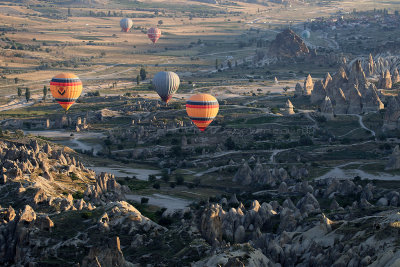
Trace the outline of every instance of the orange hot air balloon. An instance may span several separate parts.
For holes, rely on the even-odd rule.
[[[52,78],[50,85],[50,90],[52,94],[55,99],[64,109],[66,112],[72,106],[81,94],[82,90],[82,83],[80,79],[75,75],[71,73],[61,73]]]
[[[148,38],[153,42],[154,45],[156,43],[161,36],[161,30],[157,28],[153,27],[151,28],[147,31]]]
[[[208,94],[197,94],[190,97],[186,104],[186,110],[188,115],[193,122],[200,130],[200,131],[204,131],[217,115],[219,110],[219,104],[216,98]]]

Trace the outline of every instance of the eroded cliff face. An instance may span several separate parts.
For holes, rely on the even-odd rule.
[[[33,264],[39,266],[51,263],[60,266],[70,265],[89,266],[134,266],[140,264],[175,266],[218,266],[291,266],[301,264],[321,266],[365,266],[371,263],[380,266],[393,264],[400,256],[398,243],[393,236],[397,231],[400,218],[397,213],[400,195],[396,190],[381,188],[363,181],[339,180],[335,179],[308,181],[308,172],[305,165],[300,164],[289,168],[279,164],[268,167],[253,159],[251,166],[245,161],[232,178],[236,184],[261,189],[253,194],[243,192],[196,203],[183,211],[161,213],[158,222],[169,221],[166,227],[154,222],[125,200],[129,189],[119,184],[113,176],[105,173],[97,175],[88,169],[71,154],[60,148],[34,140],[27,143],[4,141],[0,143],[1,172],[0,181],[0,264],[6,266]],[[396,147],[389,161],[388,168],[397,168],[399,151]],[[329,113],[333,109],[327,102],[325,111]]]
[[[121,247],[119,236],[126,236],[140,234],[142,240],[155,233],[163,233],[166,229],[153,222],[124,200],[124,193],[129,192],[128,188],[120,185],[113,176],[105,173],[97,175],[92,171],[85,168],[81,162],[62,149],[51,146],[47,143],[43,144],[35,140],[28,143],[22,143],[7,141],[0,141],[0,193],[0,266],[10,266],[32,264],[39,266],[51,261],[60,266],[67,263],[74,264],[78,263],[82,266],[133,266],[130,262],[125,260]],[[123,244],[137,248],[135,243],[127,242],[124,237]]]
[[[273,187],[278,189],[279,195],[272,190],[265,191],[261,198],[280,199],[261,203],[256,200],[257,196],[253,195],[249,204],[249,196],[241,200],[246,201],[246,206],[241,203],[235,205],[222,199],[219,203],[210,203],[203,211],[200,223],[200,229],[204,237],[217,248],[215,255],[199,262],[196,264],[217,263],[223,266],[231,266],[232,262],[241,266],[275,266],[279,264],[283,266],[294,266],[301,264],[320,266],[366,266],[370,264],[394,266],[400,258],[400,248],[396,243],[397,238],[393,238],[391,233],[398,231],[397,221],[400,217],[397,211],[399,196],[397,191],[378,188],[371,183],[361,185],[349,180],[341,180],[332,179],[316,181],[310,184],[306,181],[294,183],[289,181],[290,186],[283,182]]]
[[[365,73],[362,66],[362,62],[358,60],[354,62],[348,75],[343,67],[340,68],[331,79],[327,78],[316,82],[315,83],[311,92],[311,102],[315,104],[319,104],[321,110],[326,97],[328,97],[331,101],[334,114],[358,114],[366,112],[378,111],[384,109],[384,105],[379,96],[378,91],[375,85],[367,81]],[[326,77],[330,77],[329,72]],[[308,76],[306,81],[310,79]],[[385,75],[390,75],[390,73]]]

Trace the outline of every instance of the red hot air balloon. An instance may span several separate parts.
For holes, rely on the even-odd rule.
[[[155,27],[153,27],[151,28],[147,31],[148,38],[153,42],[154,45],[156,43],[161,36],[161,30]]]

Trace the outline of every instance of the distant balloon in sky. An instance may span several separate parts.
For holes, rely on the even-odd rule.
[[[157,73],[154,77],[152,81],[156,91],[162,100],[163,101],[167,103],[171,99],[173,95],[178,89],[180,84],[180,80],[178,75],[177,74],[173,72],[168,72],[162,71]]]
[[[213,120],[214,120],[218,113],[219,109],[219,104],[216,98],[211,95],[207,94],[197,94],[190,97],[186,104],[186,110],[188,115],[192,121],[200,130],[200,131],[204,131]]]
[[[74,104],[81,94],[82,90],[82,83],[80,79],[75,75],[71,73],[60,73],[52,78],[50,85],[50,90],[52,94],[55,99],[62,107],[66,112]]]
[[[132,28],[133,24],[132,20],[129,18],[124,18],[120,20],[120,25],[123,32],[127,32]]]
[[[310,31],[309,30],[305,30],[301,33],[301,37],[304,39],[309,39],[311,34],[310,35]]]
[[[154,44],[156,43],[161,36],[161,30],[155,27],[151,27],[153,28],[148,29],[147,33],[148,37],[153,43]]]

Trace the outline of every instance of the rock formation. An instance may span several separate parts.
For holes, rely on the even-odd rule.
[[[389,70],[386,70],[383,75],[382,73],[378,83],[378,88],[381,89],[391,89],[392,87],[392,82],[391,75]]]
[[[394,71],[391,80],[392,78],[392,84],[395,84],[400,82],[400,76],[397,68],[396,67]]]
[[[324,100],[327,94],[323,81],[319,80],[315,82],[312,92],[311,97],[311,103],[316,104],[314,103],[319,103]]]
[[[303,95],[303,89],[301,85],[299,84],[301,83],[297,83],[295,87],[295,95],[296,95],[298,96]]]
[[[330,100],[329,96],[325,96],[325,98],[321,105],[321,111],[322,115],[326,117],[328,119],[332,119],[333,117],[334,112],[331,100]]]
[[[361,113],[362,109],[362,98],[361,94],[356,86],[352,86],[349,90],[348,99],[349,104],[348,111],[347,109],[348,114],[357,114]]]
[[[289,99],[286,101],[285,108],[285,114],[287,115],[291,115],[295,114],[294,109],[294,107],[291,101]]]
[[[373,83],[369,83],[363,70],[361,61],[357,59],[352,66],[349,76],[347,76],[346,71],[342,67],[337,71],[331,79],[329,74],[327,74],[324,80],[315,82],[313,89],[311,92],[311,103],[319,103],[325,99],[325,95],[329,97],[335,114],[358,114],[362,112],[368,112],[381,110],[385,107],[378,94],[378,91]]]
[[[399,96],[395,97],[391,96],[393,97],[388,97],[388,106],[387,106],[384,118],[384,122],[383,129],[385,130],[389,130],[400,129],[400,100]]]
[[[314,84],[311,76],[310,73],[306,78],[304,83],[303,92],[304,95],[311,95],[312,92],[314,88]]]
[[[389,158],[389,161],[385,168],[385,170],[395,170],[400,169],[400,150],[398,145],[394,148],[393,152]]]
[[[307,56],[310,52],[306,45],[300,37],[293,31],[289,29],[287,29],[277,35],[276,38],[272,42],[269,49],[269,53],[271,56],[275,56],[282,59],[290,59]]]

